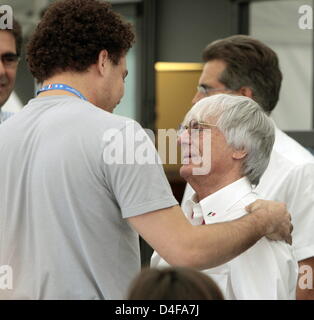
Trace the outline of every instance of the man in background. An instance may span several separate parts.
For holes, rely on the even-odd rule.
[[[255,100],[263,109],[266,114],[270,115],[278,101],[282,78],[277,55],[273,50],[261,42],[251,37],[242,35],[237,35],[212,42],[203,51],[204,68],[199,81],[198,90],[192,102],[194,104],[204,97],[219,93],[231,93],[246,96]],[[300,271],[310,269],[311,275],[307,278],[313,281],[314,257],[314,158],[305,148],[276,127],[275,134],[275,141],[269,164],[256,189],[257,193],[263,198],[285,202],[292,215],[292,220],[294,225],[293,236],[293,246],[295,256],[299,263]],[[297,291],[297,299],[314,299],[313,283],[306,283],[299,281]],[[192,195],[192,188],[188,185],[183,199],[182,204]],[[305,265],[307,269],[300,268]]]
[[[14,89],[19,58],[20,58],[22,45],[22,31],[20,26],[18,22],[13,18],[13,29],[0,29],[0,123],[4,121],[10,117],[13,113],[6,112],[1,110],[2,107],[9,98],[11,94]]]

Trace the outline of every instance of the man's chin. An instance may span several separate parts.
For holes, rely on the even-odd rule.
[[[196,164],[190,163],[188,164],[183,164],[181,167],[179,172],[181,177],[187,181],[188,182],[192,179],[196,178],[194,177],[204,176],[208,175],[210,171],[210,166],[208,169],[204,164],[204,163],[198,165]]]
[[[195,168],[196,167],[191,164],[186,164],[182,165],[179,172],[181,177],[187,181],[190,179],[193,174],[193,168]]]
[[[0,93],[0,109],[8,100],[10,95],[1,95]]]
[[[113,106],[109,105],[108,107],[108,105],[104,107],[102,107],[102,109],[108,112],[113,113],[115,109],[117,106],[117,104]]]

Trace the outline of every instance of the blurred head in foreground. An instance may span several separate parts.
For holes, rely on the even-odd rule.
[[[177,267],[171,267],[160,269],[149,268],[143,269],[139,275],[134,279],[131,285],[127,299],[130,300],[224,300],[222,293],[214,281],[205,274],[199,271],[193,269]]]

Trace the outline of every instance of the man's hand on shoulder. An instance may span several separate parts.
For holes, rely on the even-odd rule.
[[[291,233],[293,229],[291,222],[291,216],[287,210],[286,204],[279,202],[264,200],[257,200],[245,208],[247,212],[255,215],[259,224],[258,227],[264,227],[265,234],[269,239],[274,240],[283,240],[292,245],[292,240]]]

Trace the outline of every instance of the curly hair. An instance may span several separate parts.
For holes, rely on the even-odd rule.
[[[211,43],[207,46],[203,52],[203,60],[207,62],[215,59],[224,61],[227,65],[226,69],[222,73],[219,80],[228,88],[234,90],[238,90],[242,87],[246,86],[251,88],[253,92],[253,98],[263,109],[269,115],[278,102],[282,79],[282,74],[280,70],[277,54],[270,48],[258,40],[246,35],[235,35],[230,37],[218,40]]]
[[[109,58],[114,64],[118,64],[121,57],[125,55],[132,46],[134,41],[134,35],[131,24],[122,20],[121,16],[113,12],[109,3],[93,0],[62,0],[54,3],[46,10],[42,19],[31,38],[27,48],[27,59],[31,73],[40,83],[57,73],[67,71],[84,72],[93,64],[97,62],[100,51],[104,49],[108,51]]]
[[[21,26],[18,21],[14,18],[13,19],[13,28],[11,29],[5,29],[3,30],[9,32],[14,36],[16,47],[16,54],[19,56],[21,56],[22,51],[22,47],[23,39],[22,30]],[[2,17],[4,14],[5,13],[0,13],[0,17]]]

